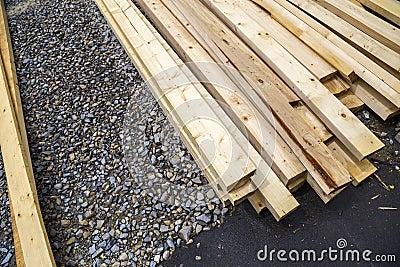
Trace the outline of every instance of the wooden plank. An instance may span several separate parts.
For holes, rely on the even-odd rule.
[[[25,162],[23,146],[19,128],[14,110],[14,106],[8,88],[7,79],[5,75],[4,68],[2,60],[0,60],[0,124],[3,130],[0,133],[0,144],[6,173],[10,199],[12,203],[15,217],[15,224],[18,232],[22,253],[26,266],[56,266],[50,249],[47,237],[40,211],[39,203],[35,199],[35,191],[29,179],[29,172],[28,167]]]
[[[344,64],[344,62],[355,71],[356,75],[372,86],[394,104],[395,106],[400,107],[400,93],[396,91],[384,82],[382,81],[367,68],[355,60],[311,27],[299,19],[299,12],[303,16],[309,16],[288,2],[284,0],[264,1],[266,0],[251,0],[256,2],[266,9],[275,18],[287,28],[294,33],[298,33],[299,38],[305,42],[335,67],[338,65]],[[331,61],[340,58],[336,65]],[[338,70],[344,75],[345,75],[339,68]],[[350,79],[351,83],[355,81]],[[331,56],[333,52],[335,54]]]
[[[224,1],[209,1],[203,0],[210,4],[212,8],[238,35],[242,37],[251,48],[282,78],[324,123],[349,149],[359,160],[383,147],[383,143],[375,136],[370,132],[368,128],[337,99],[306,69],[292,56],[271,38],[263,33],[256,25],[249,25],[242,22],[248,19],[245,13],[233,5],[231,5]]]
[[[351,24],[322,7],[315,2],[310,0],[290,0],[290,2],[298,7],[326,26],[335,33],[338,34],[347,41],[351,43],[370,57],[374,59],[378,59],[385,63],[396,71],[400,71],[400,58],[399,54],[384,45],[355,27]]]
[[[198,3],[190,1],[190,6],[185,2],[181,1],[175,5],[181,9],[185,9],[184,13],[192,23],[194,27],[208,33],[207,35],[229,59],[238,71],[243,74],[242,88],[249,88],[244,91],[249,98],[260,111],[264,111],[270,108],[277,119],[276,125],[278,133],[282,136],[296,155],[307,169],[307,170],[313,174],[318,183],[324,191],[331,192],[336,190],[348,182],[350,177],[346,170],[331,157],[326,147],[313,133],[309,127],[287,102],[282,97],[272,84],[268,85],[268,90],[260,90],[260,86],[255,86],[255,84],[268,84],[269,78],[264,71],[260,71],[259,66],[251,63],[261,59],[250,50],[224,25],[203,6]],[[260,82],[260,76],[262,72],[264,74],[263,78]],[[190,9],[195,8],[196,12]],[[235,77],[239,80],[241,77]]]
[[[233,139],[229,135],[225,130],[214,123],[218,120],[215,114],[184,74],[176,70],[177,65],[143,22],[135,11],[135,7],[130,5],[128,1],[118,1],[119,9],[116,8],[112,13],[114,13],[123,30],[133,43],[135,50],[152,74],[157,75],[156,82],[162,90],[163,95],[168,98],[174,109],[180,106],[185,107],[185,112],[180,112],[182,126],[192,133],[188,136],[194,138],[194,142],[199,146],[206,159],[215,166],[222,183],[220,185],[224,190],[229,191],[242,179],[248,178],[255,170],[255,164],[247,160],[247,155],[240,147],[238,143]],[[207,146],[207,142],[203,142],[206,138],[214,142],[216,153]],[[105,1],[106,5],[109,1]]]
[[[300,20],[290,12],[281,6],[281,2],[257,0],[252,1],[257,4],[269,13],[277,21],[310,47],[340,72],[345,77],[350,81],[354,81],[358,78],[354,70],[345,53],[318,34],[311,28]],[[258,27],[256,31],[259,31]]]
[[[245,101],[246,97],[240,90],[226,75],[222,70],[220,65],[212,64],[195,63],[188,65],[201,81],[205,81],[204,86],[212,93],[215,98],[224,103],[225,111],[229,115],[242,131],[248,137],[252,144],[261,154],[266,161],[272,163],[272,168],[285,184],[292,179],[296,179],[304,173],[305,169],[304,167],[287,146],[281,137],[275,134],[275,130],[255,107]],[[164,7],[161,3],[152,1],[150,5],[147,1],[139,1],[139,2],[148,15],[152,17],[154,22],[158,28],[167,38],[176,51],[188,62],[213,62],[213,60],[209,55],[183,27],[172,14],[169,10]],[[178,10],[172,10],[176,17],[179,12]],[[174,6],[168,4],[170,9]]]
[[[352,84],[351,87],[352,92],[358,97],[370,108],[380,117],[385,120],[398,114],[400,109],[393,105],[393,104],[380,94],[373,88],[362,80],[359,80]]]
[[[398,26],[400,26],[400,5],[398,0],[357,0],[358,2],[374,11],[375,12],[394,23]]]
[[[310,125],[312,128],[314,132],[319,139],[324,142],[329,139],[333,137],[333,136],[321,121],[316,117],[314,113],[313,113],[302,103],[298,103],[298,104],[294,106],[294,108],[299,115],[303,118],[306,123]]]
[[[328,141],[327,144],[337,159],[343,164],[353,177],[353,185],[357,185],[374,173],[377,169],[368,159],[364,159],[360,161],[351,156],[351,155],[341,142],[335,138]]]
[[[374,15],[365,10],[360,8],[352,3],[348,1],[324,0],[316,0],[319,4],[364,32],[396,52],[400,54],[400,34],[399,29],[392,25],[380,19]]]
[[[329,194],[324,193],[320,188],[313,178],[309,175],[308,175],[306,179],[307,182],[312,188],[319,197],[325,204],[329,203],[329,202],[343,191],[347,186],[340,189],[336,191]]]
[[[380,66],[374,61],[367,57],[351,45],[332,32],[324,26],[300,10],[294,7],[290,7],[290,11],[299,18],[306,23],[323,36],[333,43],[366,68],[372,73],[380,80],[390,86],[394,90],[400,94],[400,84],[398,76],[392,76],[395,74],[389,72]],[[368,81],[369,84],[376,88],[380,87],[376,84],[370,83],[373,81]]]
[[[338,95],[337,97],[347,108],[353,112],[357,112],[359,110],[364,106],[364,102],[351,91],[349,90]]]
[[[332,78],[337,72],[337,70],[329,64],[321,57],[304,43],[284,27],[272,18],[272,17],[256,4],[249,1],[243,1],[235,1],[235,3],[251,17],[253,21],[247,21],[248,24],[257,23],[277,41],[283,47],[289,52],[312,73],[322,82]]]
[[[11,97],[21,139],[23,150],[22,156],[27,167],[29,182],[33,191],[33,196],[36,203],[39,203],[35,183],[32,166],[27,136],[25,126],[24,118],[18,85],[12,49],[11,40],[9,32],[7,16],[3,1],[0,1],[0,52],[3,63],[4,70],[7,81],[9,93]],[[12,226],[17,266],[26,266],[24,257],[20,241],[19,232],[16,223],[15,214],[11,198],[9,198],[10,206],[10,211],[12,219]],[[46,231],[42,232],[45,236],[47,248],[51,253],[51,248],[48,239]],[[43,222],[41,219],[42,228],[45,229]],[[54,262],[53,255],[51,254],[52,262]]]

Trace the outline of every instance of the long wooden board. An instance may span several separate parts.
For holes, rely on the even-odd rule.
[[[400,26],[400,5],[398,0],[357,0],[358,2],[374,11],[375,12],[394,23],[398,26]]]
[[[17,80],[16,72],[9,30],[7,17],[3,1],[1,0],[0,3],[0,51],[3,62],[5,75],[7,80],[8,87],[12,102],[21,139],[23,150],[22,156],[27,167],[29,183],[30,183],[35,201],[38,203],[38,199],[36,189],[31,160],[27,136],[25,129],[25,123]],[[10,207],[10,211],[12,219],[12,225],[17,266],[26,266],[19,235],[24,233],[19,231],[16,222],[15,214],[11,197],[9,197]],[[42,220],[39,221],[42,223],[43,234],[45,237],[47,248],[50,254],[51,259],[54,263],[53,257],[45,228]]]
[[[0,132],[0,144],[6,173],[9,192],[11,202],[12,202],[16,228],[18,229],[19,240],[25,265],[28,266],[55,266],[54,259],[49,244],[40,211],[39,203],[35,199],[36,190],[32,185],[29,176],[29,167],[25,162],[24,151],[22,141],[13,103],[9,91],[4,69],[3,61],[0,59],[0,124],[2,128]]]
[[[352,3],[348,1],[326,0],[317,0],[319,4],[345,20],[382,43],[396,52],[400,54],[400,32],[398,28],[384,21],[372,14],[365,10],[360,8]]]
[[[246,13],[225,1],[208,1],[204,0],[227,24],[233,30],[273,69],[296,93],[324,123],[345,145],[360,160],[383,147],[383,143],[367,129],[368,128],[337,99],[303,66],[283,48],[267,35],[256,25],[251,25],[243,23],[248,17]]]
[[[345,64],[354,70],[356,76],[362,79],[372,86],[396,106],[400,108],[400,93],[395,90],[382,81],[372,72],[343,51],[296,16],[300,12],[302,12],[288,2],[284,0],[264,1],[266,0],[251,0],[259,4],[272,14],[272,16],[293,33],[295,34],[329,62],[336,67],[339,65]],[[339,68],[338,70],[344,75],[346,75]],[[355,82],[355,79],[353,80],[349,77],[351,82]],[[306,15],[308,17],[304,12],[302,16]]]
[[[333,31],[343,37],[361,50],[367,52],[369,57],[376,58],[385,63],[396,71],[400,71],[400,59],[399,54],[384,45],[346,21],[335,15],[326,9],[317,4],[315,1],[307,0],[290,0],[290,2],[309,14]]]

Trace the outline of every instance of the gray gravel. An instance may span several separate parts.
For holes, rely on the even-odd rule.
[[[206,180],[139,76],[134,66],[126,55],[93,1],[52,0],[42,1],[9,1],[5,3],[10,15],[9,21],[19,82],[39,199],[46,227],[57,265],[64,266],[157,266],[169,258],[175,249],[187,243],[193,242],[193,236],[223,222],[223,217],[226,212],[212,190],[201,186]],[[1,227],[6,230],[0,232],[0,265],[15,265],[5,175],[0,163],[0,175]],[[169,189],[171,184],[178,186],[179,192]],[[123,137],[126,141],[131,133],[133,138],[123,144]],[[129,157],[124,157],[124,145]],[[168,188],[160,188],[168,182]]]

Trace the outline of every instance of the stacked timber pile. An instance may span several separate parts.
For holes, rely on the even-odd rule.
[[[351,111],[365,104],[383,119],[396,115],[400,106],[400,68],[399,5],[393,1],[360,1],[390,21],[385,21],[366,10],[356,1],[310,0],[232,0],[137,0],[139,4],[156,29],[130,0],[96,0],[97,4],[162,107],[179,131],[183,140],[202,168],[211,185],[223,201],[234,205],[245,199],[249,200],[258,213],[266,207],[278,221],[300,205],[291,194],[306,181],[326,204],[350,184],[357,185],[377,170],[366,157],[383,147],[383,143],[364,126]],[[205,139],[213,140],[215,146],[211,150]]]

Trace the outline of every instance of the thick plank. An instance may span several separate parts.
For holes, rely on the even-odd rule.
[[[375,12],[394,23],[398,26],[400,26],[400,5],[398,0],[357,0],[358,2],[374,11]]]
[[[336,190],[347,183],[350,177],[346,170],[330,155],[326,147],[313,133],[309,127],[287,102],[282,97],[278,90],[274,89],[274,84],[270,84],[268,72],[261,71],[260,65],[251,63],[261,60],[252,51],[247,48],[243,42],[214,16],[210,12],[206,7],[194,2],[190,1],[191,8],[187,3],[181,1],[175,5],[180,9],[184,9],[183,13],[188,16],[188,20],[192,22],[194,28],[199,29],[208,33],[207,35],[229,59],[238,71],[244,74],[241,83],[246,90],[243,91],[261,112],[270,108],[277,119],[276,125],[277,131],[284,139],[309,172],[311,172],[324,192],[331,192]],[[267,85],[268,90],[263,90],[255,84]],[[195,8],[196,12],[190,9]],[[240,81],[240,76],[236,78]],[[262,66],[267,67],[263,63]]]
[[[9,93],[7,81],[5,74],[2,60],[0,60],[0,123],[2,130],[0,133],[0,144],[6,173],[9,192],[11,202],[12,202],[16,228],[18,229],[19,240],[25,265],[28,266],[55,266],[54,259],[49,244],[40,211],[39,203],[35,199],[35,193],[36,189],[32,186],[29,176],[28,166],[25,162],[23,144],[10,93]]]
[[[368,159],[364,159],[360,161],[351,156],[351,155],[341,142],[335,138],[331,140],[327,141],[327,144],[337,159],[343,164],[353,177],[353,185],[357,185],[374,173],[377,169]]]
[[[326,8],[335,14],[380,42],[393,50],[398,53],[400,53],[400,34],[399,29],[365,10],[352,3],[348,1],[326,0],[316,0],[320,5]]]
[[[337,99],[304,67],[284,49],[271,38],[263,33],[257,25],[250,25],[242,22],[248,19],[246,14],[234,5],[232,5],[224,1],[209,1],[203,0],[209,3],[212,9],[253,49],[296,93],[324,123],[349,149],[359,160],[383,147],[383,143],[367,129],[368,128]]]
[[[384,120],[394,116],[399,113],[400,109],[393,105],[393,104],[380,94],[372,87],[363,81],[360,80],[355,82],[355,83],[351,85],[351,91],[358,97],[380,117]]]
[[[355,46],[374,59],[376,58],[385,63],[396,71],[400,71],[400,58],[399,54],[384,45],[355,27],[351,24],[322,7],[312,0],[290,0],[290,2],[314,17],[317,20],[322,23],[334,32],[349,41]]]
[[[246,101],[246,97],[240,90],[226,75],[221,68],[224,68],[215,64],[194,64],[188,65],[201,81],[205,81],[205,87],[212,93],[215,98],[225,104],[222,106],[235,122],[238,126],[248,137],[252,144],[261,154],[267,162],[272,162],[272,168],[285,184],[303,174],[305,169],[279,135],[276,135],[275,130],[255,107]],[[209,55],[183,27],[171,13],[160,2],[148,1],[139,1],[147,14],[152,17],[159,30],[166,36],[173,47],[187,62],[212,62],[213,60]],[[179,12],[178,10],[173,10],[173,14],[177,16]],[[170,8],[174,7],[171,3],[166,5]]]
[[[280,2],[257,0],[252,0],[264,9],[277,21],[310,47],[340,72],[345,77],[350,81],[353,81],[357,79],[354,69],[343,51],[342,51],[337,47],[333,45],[327,40],[318,34],[311,28],[300,20],[285,8],[282,7]],[[259,31],[258,27],[256,31]]]
[[[400,93],[398,92],[382,81],[366,67],[365,67],[350,56],[340,49],[317,31],[315,30],[300,19],[299,12],[303,16],[310,17],[285,0],[264,1],[266,0],[252,0],[263,6],[275,18],[287,28],[294,33],[296,33],[300,38],[334,66],[345,64],[354,70],[357,76],[372,86],[394,104],[395,106],[400,107]],[[334,63],[339,57],[340,59],[336,65]],[[344,75],[344,74],[339,68],[338,70]],[[351,83],[355,81],[350,79]]]

